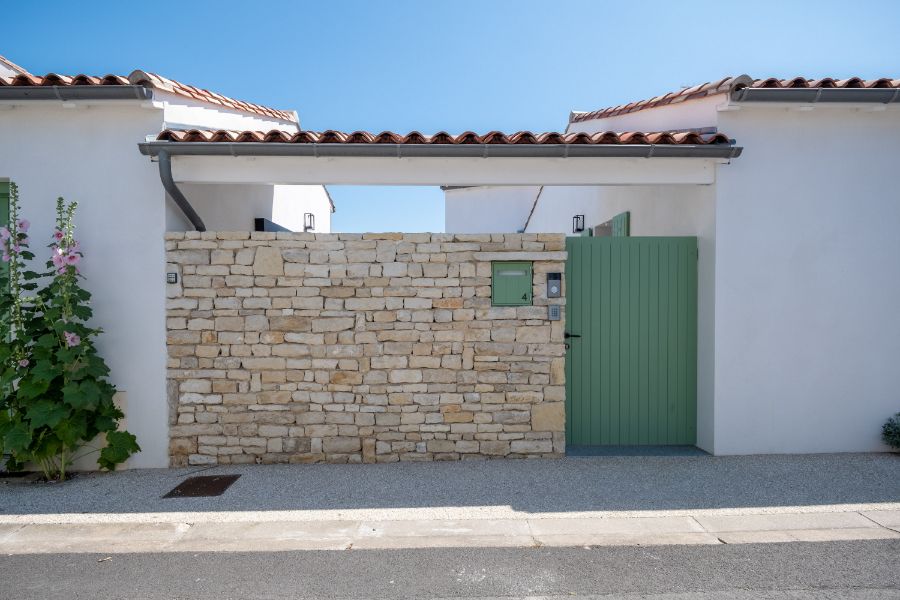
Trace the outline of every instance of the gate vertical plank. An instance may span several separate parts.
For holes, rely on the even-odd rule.
[[[584,415],[584,424],[583,439],[590,444],[599,443],[599,428],[602,424],[597,375],[593,367],[594,361],[598,360],[601,337],[599,331],[600,319],[592,300],[593,289],[603,281],[592,275],[596,272],[598,262],[601,258],[590,244],[581,244],[582,269],[585,277],[585,284],[581,297],[583,308],[581,327],[577,332],[583,337],[572,339],[572,345],[577,347],[581,353],[583,368],[591,373],[584,379],[586,387],[585,394],[585,404],[582,408]]]
[[[678,391],[677,387],[678,373],[677,369],[678,347],[677,327],[678,311],[678,248],[669,246],[668,251],[668,261],[669,295],[667,325],[668,356],[667,361],[667,427],[664,443],[672,444],[676,438],[678,406]]]
[[[684,444],[695,444],[697,435],[697,415],[698,341],[698,274],[699,264],[698,243],[696,239],[692,239],[690,243],[691,250],[688,260],[688,294],[687,311],[688,317],[687,334],[687,364],[686,368],[687,378],[687,429]]]
[[[621,374],[620,370],[621,354],[621,245],[609,245],[610,265],[609,285],[611,293],[609,308],[609,342],[610,348],[609,373],[610,392],[609,396],[610,408],[607,426],[609,430],[609,444],[620,445],[620,426]]]

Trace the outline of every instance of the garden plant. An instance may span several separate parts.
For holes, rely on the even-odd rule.
[[[0,229],[0,247],[5,268],[0,277],[0,334],[6,342],[0,346],[0,443],[6,458],[6,468],[11,471],[23,470],[30,464],[35,465],[48,480],[64,480],[73,460],[93,452],[101,468],[111,470],[140,449],[133,434],[118,429],[118,422],[124,415],[114,402],[115,387],[108,381],[109,369],[95,348],[95,339],[102,331],[89,325],[92,314],[89,304],[90,294],[80,286],[83,254],[74,236],[75,203],[58,198],[56,226],[49,248],[51,254],[43,270],[31,270],[36,256],[29,248],[29,222],[19,216],[18,189],[10,184],[10,216],[8,226]],[[103,448],[90,447],[96,437]]]
[[[883,441],[894,449],[900,451],[900,412],[899,412],[887,420],[882,427],[882,437]]]

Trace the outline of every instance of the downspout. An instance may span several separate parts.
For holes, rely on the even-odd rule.
[[[158,154],[158,165],[160,178],[164,188],[168,194],[181,210],[197,231],[204,232],[206,228],[202,220],[178,187],[176,186],[172,174],[171,159],[168,150],[161,150]]]

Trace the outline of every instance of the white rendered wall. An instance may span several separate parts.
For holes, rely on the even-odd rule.
[[[304,231],[304,213],[312,213],[315,218],[315,233],[330,233],[332,209],[331,201],[325,187],[317,185],[275,185],[274,190],[271,220],[276,223],[293,231],[300,232]]]
[[[724,93],[705,98],[687,101],[607,118],[570,123],[567,132],[591,132],[614,131],[618,132],[637,131],[648,132],[693,129],[715,127],[717,123],[716,107],[726,102],[727,98]]]
[[[539,186],[504,187],[498,186],[479,186],[444,190],[445,204],[445,226],[444,231],[452,233],[490,233],[505,232],[514,233],[523,229],[529,213],[540,188]]]
[[[154,102],[164,103],[164,128],[181,129],[187,128],[237,130],[255,130],[268,131],[273,129],[293,132],[299,130],[298,123],[227,108],[195,100],[176,94],[160,90],[153,89]]]
[[[127,428],[136,435],[143,451],[129,460],[129,467],[163,467],[167,465],[168,430],[165,379],[164,245],[165,217],[164,195],[155,165],[139,153],[136,146],[148,132],[158,131],[162,123],[162,110],[142,108],[138,105],[63,109],[61,103],[31,101],[12,108],[0,107],[0,176],[11,178],[19,187],[24,216],[32,221],[32,249],[43,262],[54,225],[56,196],[79,201],[76,236],[81,242],[85,254],[83,272],[87,279],[84,285],[93,295],[94,324],[105,329],[97,344],[110,369],[113,383],[128,394]]]
[[[264,218],[272,220],[273,186],[269,185],[231,184],[178,184],[179,188],[210,231],[253,231],[255,218]],[[171,220],[167,225],[167,231],[193,230],[191,225],[178,220]],[[177,208],[173,216],[178,217],[180,212]]]
[[[865,451],[886,449],[879,440],[881,423],[900,409],[900,207],[897,191],[900,144],[900,111],[878,112],[823,107],[807,112],[784,109],[743,108],[736,112],[721,113],[720,127],[746,148],[730,167],[719,169],[717,193],[715,452],[721,454]]]
[[[331,210],[328,196],[323,186],[307,186],[248,184],[179,184],[179,188],[202,219],[207,229],[213,231],[253,231],[255,218],[265,218],[292,231],[303,231],[304,213],[310,212],[315,215],[316,232],[329,234]],[[193,228],[174,203],[167,215],[167,231],[189,230]]]

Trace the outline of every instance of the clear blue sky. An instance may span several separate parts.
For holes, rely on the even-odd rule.
[[[47,2],[19,0],[4,3],[0,53],[33,72],[121,74],[140,68],[245,100],[298,111],[305,129],[424,131],[562,130],[571,109],[587,110],[632,101],[725,76],[746,73],[755,76],[900,77],[900,1],[661,1],[467,0],[373,1],[173,1]],[[334,230],[442,230],[443,224],[442,194],[435,188],[334,188]]]

